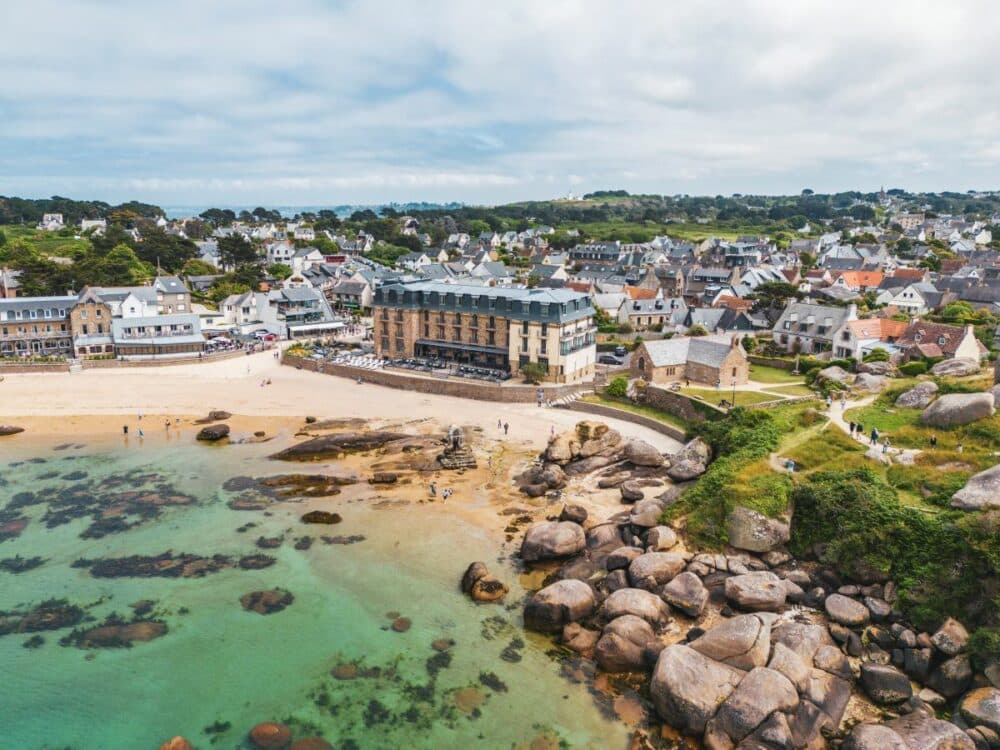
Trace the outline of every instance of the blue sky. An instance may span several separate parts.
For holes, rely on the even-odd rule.
[[[788,192],[900,186],[918,190],[996,188],[1000,159],[1000,20],[987,2],[719,0],[693,2],[556,0],[479,3],[470,1],[256,0],[34,0],[0,6],[0,194],[146,200],[163,204],[322,204],[430,200],[491,203],[613,188],[662,193]]]

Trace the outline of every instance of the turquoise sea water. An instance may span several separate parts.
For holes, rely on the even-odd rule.
[[[169,625],[166,636],[126,648],[87,649],[58,643],[71,629],[43,632],[44,645],[24,648],[30,632],[0,636],[2,748],[151,750],[173,735],[184,734],[199,748],[244,748],[246,731],[260,720],[290,720],[298,735],[321,734],[337,748],[512,748],[550,730],[571,747],[620,748],[628,744],[625,726],[602,715],[585,686],[564,679],[561,665],[546,653],[551,641],[524,633],[520,624],[522,590],[509,563],[497,560],[497,540],[440,507],[408,504],[379,509],[362,498],[373,490],[360,485],[335,498],[279,503],[266,513],[229,510],[223,481],[238,475],[262,476],[291,470],[266,459],[276,444],[211,447],[184,441],[99,445],[86,443],[72,447],[9,441],[0,447],[0,513],[20,492],[48,493],[76,488],[93,494],[97,507],[117,502],[110,480],[127,474],[132,482],[194,497],[193,505],[166,507],[159,517],[102,538],[80,538],[92,521],[84,517],[46,529],[46,502],[22,508],[30,523],[20,536],[0,543],[0,558],[41,556],[45,564],[17,575],[0,570],[0,611],[22,611],[52,597],[85,607],[92,627],[114,612],[129,620],[134,601],[154,600],[153,616]],[[241,556],[261,552],[277,557],[275,565],[261,570],[226,569],[202,578],[96,578],[73,561],[167,552]],[[469,561],[482,558],[512,587],[507,606],[476,605],[457,592],[457,581]],[[276,587],[291,590],[296,600],[284,611],[265,616],[243,610],[238,599],[247,592]],[[305,526],[297,518],[313,507],[338,511],[345,521],[334,527]],[[321,543],[320,534],[365,535],[363,542],[345,546]],[[332,678],[332,667],[357,662],[361,676],[351,681]],[[395,611],[413,622],[408,632],[393,632],[387,613]],[[257,536],[285,538],[279,550],[256,549]],[[454,639],[449,662],[430,646],[440,638]],[[316,538],[310,550],[294,550],[293,540],[306,535]],[[480,682],[480,673],[494,673],[489,688]],[[259,525],[240,534],[236,529],[251,521]],[[206,735],[206,726],[231,727]]]

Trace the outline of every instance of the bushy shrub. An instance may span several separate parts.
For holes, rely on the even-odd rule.
[[[926,362],[920,361],[913,361],[899,366],[898,371],[905,376],[912,377],[926,373],[928,370],[928,366]]]
[[[628,379],[623,376],[617,376],[611,380],[605,389],[605,394],[611,397],[618,398],[623,398],[627,397],[628,387]]]
[[[890,357],[889,353],[885,350],[881,348],[876,348],[863,357],[863,362],[867,363],[872,362],[885,362],[889,361]]]

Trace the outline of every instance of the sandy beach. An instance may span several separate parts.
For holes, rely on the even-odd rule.
[[[510,424],[508,442],[525,449],[541,449],[552,433],[568,429],[586,416],[566,410],[542,408],[529,404],[506,404],[408,392],[280,366],[270,351],[244,357],[205,364],[95,370],[72,373],[11,374],[0,383],[0,420],[21,425],[34,434],[120,433],[123,423],[136,429],[140,413],[148,436],[162,432],[166,417],[187,422],[217,408],[264,425],[273,434],[308,415],[324,418],[354,417],[396,420],[432,418],[442,424],[479,425],[487,437],[499,437],[498,419]],[[634,424],[601,418],[623,434],[645,440],[665,452],[677,450],[680,444],[661,434]],[[272,384],[260,386],[268,378]]]

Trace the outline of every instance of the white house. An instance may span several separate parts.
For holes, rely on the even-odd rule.
[[[293,232],[293,238],[296,240],[306,241],[310,242],[315,240],[315,233],[314,228],[302,225],[298,225]]]
[[[918,316],[923,315],[935,309],[941,304],[942,294],[931,283],[920,282],[907,285],[901,288],[883,290],[876,298],[876,304],[883,305],[892,305],[907,313]]]
[[[295,256],[296,250],[294,246],[288,242],[282,241],[269,244],[266,249],[266,255],[268,264],[281,263],[291,265],[292,258]]]
[[[99,234],[103,234],[107,227],[107,223],[105,219],[82,219],[80,227],[81,232],[93,231],[95,235]]]
[[[41,222],[38,223],[37,228],[46,231],[58,231],[64,228],[63,214],[59,213],[47,213],[43,215]]]

